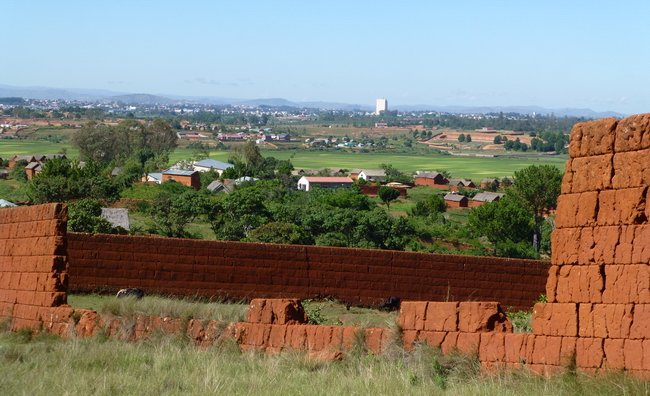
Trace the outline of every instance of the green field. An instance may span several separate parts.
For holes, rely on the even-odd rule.
[[[78,150],[71,143],[67,142],[55,143],[45,140],[19,139],[2,139],[0,142],[0,158],[9,158],[14,155],[27,154],[55,154],[65,151],[67,156],[71,158],[76,158],[78,155]]]
[[[563,171],[567,156],[535,156],[529,155],[515,158],[503,157],[495,158],[455,156],[437,154],[373,153],[356,153],[332,151],[286,150],[266,150],[262,152],[266,156],[273,156],[279,159],[290,159],[296,169],[303,169],[342,168],[346,169],[363,168],[378,168],[383,163],[390,164],[404,172],[413,172],[417,170],[431,170],[442,169],[447,170],[455,177],[469,178],[477,181],[486,177],[495,177],[512,176],[515,171],[534,164],[539,165],[546,164],[555,165]],[[78,154],[78,150],[70,143],[55,143],[38,140],[1,140],[0,145],[0,158],[7,158],[15,154],[47,154],[60,152],[65,149],[70,158],[75,158]],[[192,151],[186,148],[178,148],[170,157],[171,163],[192,157]],[[227,151],[214,151],[209,154],[211,158],[226,161],[231,153]]]
[[[448,170],[453,177],[463,177],[478,181],[486,177],[495,177],[512,176],[514,172],[530,165],[542,165],[546,164],[558,166],[563,172],[567,156],[528,156],[516,158],[500,158],[472,157],[443,155],[434,153],[426,155],[419,154],[367,153],[355,153],[328,151],[281,150],[279,151],[263,151],[264,156],[273,156],[279,159],[290,159],[296,169],[319,169],[326,168],[335,169],[342,168],[346,169],[363,168],[378,169],[382,163],[390,164],[401,171],[409,173],[418,170],[432,170],[441,169]],[[224,151],[216,151],[211,153],[210,157],[215,159],[228,160],[229,153]],[[175,160],[190,156],[189,150],[179,149],[171,157]]]

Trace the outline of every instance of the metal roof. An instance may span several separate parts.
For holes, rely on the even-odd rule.
[[[224,162],[212,159],[205,159],[198,161],[194,162],[194,166],[198,166],[201,167],[218,169],[223,170],[234,167],[234,165],[229,163]]]
[[[163,175],[187,176],[191,176],[196,173],[197,173],[197,171],[191,170],[169,169],[164,171],[163,170]]]

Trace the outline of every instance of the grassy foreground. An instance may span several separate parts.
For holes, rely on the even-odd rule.
[[[650,395],[650,383],[617,374],[595,378],[571,373],[547,379],[519,371],[511,371],[488,376],[480,374],[477,362],[473,359],[458,356],[442,357],[434,350],[422,347],[408,354],[396,348],[380,356],[372,356],[360,351],[352,352],[341,361],[323,362],[311,360],[303,354],[290,352],[269,356],[253,352],[241,353],[235,344],[227,343],[202,350],[179,338],[159,336],[137,343],[129,343],[103,339],[65,340],[46,335],[34,337],[26,332],[0,334],[0,395],[117,395],[244,394],[267,395],[363,395],[367,394],[388,395],[580,395]]]

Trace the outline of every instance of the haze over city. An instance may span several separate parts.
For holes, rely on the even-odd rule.
[[[650,104],[648,97],[650,58],[646,42],[650,32],[646,19],[650,9],[649,2],[553,1],[538,3],[495,1],[434,2],[334,1],[323,3],[288,1],[207,2],[201,1],[140,3],[126,2],[22,2],[9,0],[0,6],[3,30],[12,34],[3,41],[4,60],[1,70],[0,84],[65,88],[105,89],[118,92],[241,98],[277,97],[295,101],[327,101],[372,105],[378,97],[389,97],[391,106],[422,104],[480,106],[536,105],[552,108],[575,107],[631,113],[648,111]]]

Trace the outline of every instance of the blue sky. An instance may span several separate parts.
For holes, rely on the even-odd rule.
[[[297,101],[322,100],[373,105],[375,97],[387,97],[390,104],[475,105],[537,105],[549,107],[580,107],[629,113],[650,112],[650,1],[382,1],[285,1],[46,1],[4,0],[0,5],[3,59],[0,65],[0,83],[22,86],[44,86],[66,88],[98,88],[126,92],[243,98],[280,97]]]

